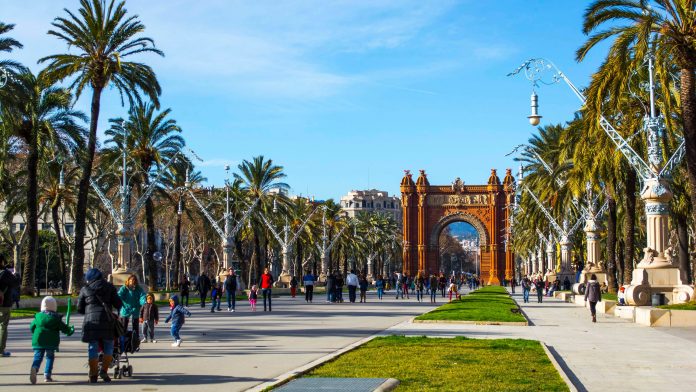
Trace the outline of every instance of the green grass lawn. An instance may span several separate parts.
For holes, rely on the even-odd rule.
[[[602,295],[602,300],[605,300],[618,301],[618,299],[617,294],[605,293],[603,294]]]
[[[539,342],[520,339],[476,340],[463,337],[447,338],[389,336],[377,338],[309,372],[305,377],[368,378],[396,378],[401,382],[396,391],[568,391],[567,387],[551,363]]]
[[[11,318],[26,318],[31,317],[33,318],[36,313],[40,311],[40,308],[21,308],[17,309],[13,308],[11,310]],[[65,315],[67,311],[67,306],[58,306],[57,312]],[[73,307],[71,312],[76,312],[75,308]]]
[[[463,296],[461,300],[454,300],[439,307],[432,311],[419,316],[414,319],[419,320],[449,320],[470,321],[493,322],[526,322],[524,316],[518,313],[512,313],[519,308],[508,294],[504,287],[496,286],[487,286]]]
[[[658,308],[671,310],[695,310],[696,312],[696,300],[691,302],[679,304],[666,305],[662,305],[658,306]]]

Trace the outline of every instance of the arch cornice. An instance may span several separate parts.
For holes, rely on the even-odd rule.
[[[448,225],[455,222],[465,222],[471,224],[476,229],[479,234],[479,246],[483,247],[487,246],[490,240],[489,235],[483,223],[479,218],[469,213],[461,211],[458,211],[444,216],[436,222],[431,232],[429,242],[430,246],[434,247],[438,247],[438,238],[442,230]]]

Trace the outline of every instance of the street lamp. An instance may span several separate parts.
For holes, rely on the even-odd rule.
[[[529,116],[528,117],[530,125],[535,126],[539,125],[542,116],[538,114],[538,97],[534,90],[533,92],[532,90],[531,99],[531,115]]]

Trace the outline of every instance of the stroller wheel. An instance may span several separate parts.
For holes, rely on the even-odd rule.
[[[128,365],[127,370],[127,377],[132,377],[133,371],[133,367],[130,365]]]
[[[115,367],[114,370],[114,379],[119,379],[120,377],[120,369],[117,367]]]

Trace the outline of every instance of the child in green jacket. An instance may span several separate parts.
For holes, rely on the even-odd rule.
[[[34,351],[34,357],[30,374],[30,383],[36,384],[36,376],[45,354],[46,358],[46,363],[44,372],[45,382],[53,382],[51,375],[54,362],[55,351],[59,351],[60,337],[59,332],[64,332],[67,336],[71,336],[74,332],[74,327],[66,325],[62,320],[62,315],[57,313],[57,301],[51,296],[47,296],[43,298],[41,305],[41,312],[37,313],[30,325],[30,329],[32,333],[32,347]]]

